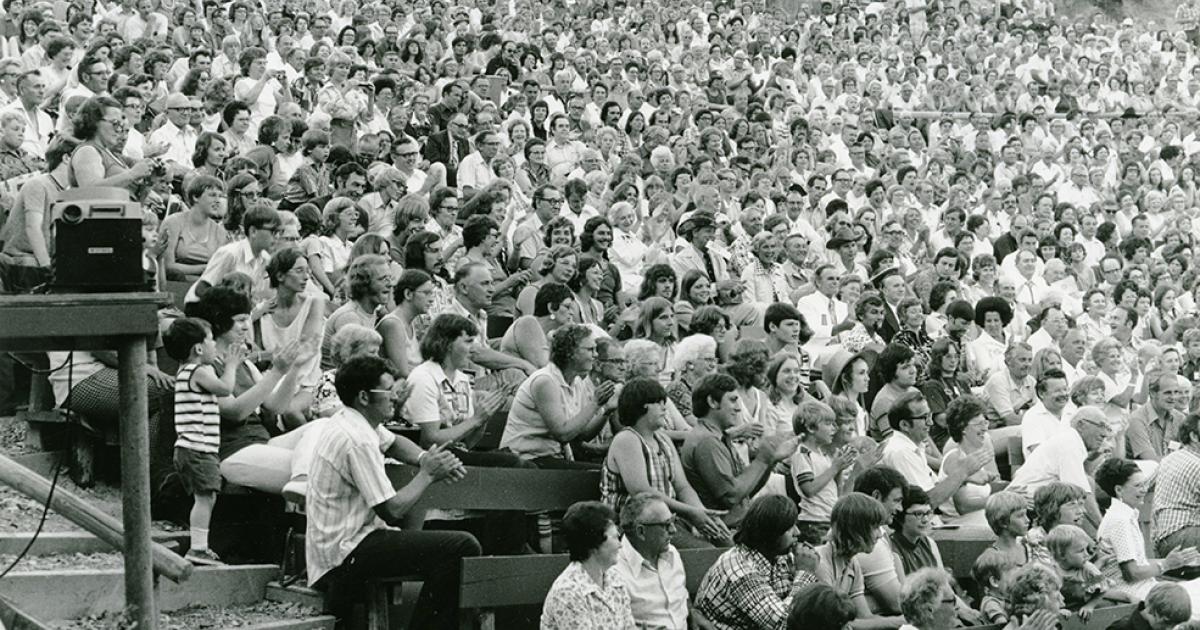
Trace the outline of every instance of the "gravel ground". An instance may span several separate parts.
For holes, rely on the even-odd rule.
[[[2,417],[0,420],[0,452],[12,455],[24,454],[33,451],[27,447],[25,441],[25,428],[24,423],[17,423],[14,417]]]
[[[20,532],[31,533],[36,530],[44,508],[42,504],[0,483],[0,534]],[[71,480],[67,470],[63,469],[59,476],[57,488],[67,490],[103,512],[120,520],[122,512],[120,489],[100,482],[90,489],[82,489]],[[24,426],[11,418],[0,418],[0,454],[11,456],[25,454]],[[42,531],[49,532],[79,531],[81,528],[51,510]],[[154,521],[154,531],[181,531],[180,527],[166,521]]]
[[[73,554],[42,556],[26,555],[13,569],[14,573],[51,570],[88,570],[119,569],[123,568],[123,558],[121,552],[111,553]],[[11,555],[0,555],[0,569],[9,566],[15,557]]]
[[[224,608],[212,607],[197,607],[161,614],[158,626],[161,630],[196,630],[245,627],[258,624],[293,619],[300,619],[321,615],[320,611],[296,603],[261,602],[253,605]],[[50,625],[57,630],[122,630],[131,627],[120,614],[104,614],[83,619],[55,622]]]

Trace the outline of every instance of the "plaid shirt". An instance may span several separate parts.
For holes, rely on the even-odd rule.
[[[1184,448],[1168,455],[1162,459],[1158,471],[1151,523],[1152,540],[1157,544],[1171,534],[1188,527],[1200,527],[1200,457],[1190,448]]]
[[[710,620],[717,630],[738,630],[746,628],[760,628],[765,629],[782,628],[786,621],[793,594],[798,588],[819,582],[811,573],[795,570],[791,554],[782,554],[773,564],[761,554],[742,545],[737,545],[722,555],[703,577],[693,606]]]

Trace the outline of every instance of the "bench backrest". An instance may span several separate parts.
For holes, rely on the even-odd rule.
[[[566,554],[548,555],[498,556],[467,558],[463,560],[460,593],[460,607],[464,609],[479,609],[542,604],[554,581],[570,562]],[[694,595],[705,573],[721,554],[729,550],[718,548],[678,550],[684,566],[689,594]]]
[[[975,527],[965,527],[958,529],[943,529],[935,530],[932,537],[937,544],[945,568],[959,580],[970,578],[973,565],[977,557],[995,541],[995,536],[990,529]]]
[[[600,471],[593,471],[467,467],[467,476],[455,484],[440,483],[431,485],[417,504],[422,508],[523,511],[562,510],[579,501],[599,499]],[[395,488],[405,485],[417,474],[417,468],[411,466],[391,465],[386,470]]]

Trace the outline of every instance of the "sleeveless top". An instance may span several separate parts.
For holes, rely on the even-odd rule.
[[[415,328],[411,325],[406,326],[401,318],[392,313],[388,313],[377,322],[375,328],[378,332],[379,327],[382,323],[390,318],[395,320],[399,325],[401,332],[406,342],[406,346],[405,357],[409,363],[410,370],[423,362],[419,347],[419,341],[416,337],[415,332]]]
[[[313,302],[310,296],[305,295],[297,314],[293,321],[287,326],[279,326],[270,314],[263,316],[258,322],[262,349],[269,352],[273,352],[284,345],[301,338],[304,326],[309,316]],[[299,371],[301,387],[315,387],[321,382],[322,372],[320,362],[321,357],[318,353]],[[319,328],[317,342],[319,347],[324,345],[324,325]]]
[[[90,147],[96,150],[100,156],[104,172],[102,177],[106,179],[130,169],[123,158],[109,150],[98,146],[93,140],[80,144],[72,153],[72,160],[69,167],[68,176],[71,187],[79,187],[80,185],[76,177],[75,168],[75,160],[79,151],[85,147]]]
[[[177,436],[175,447],[184,448],[198,452],[216,454],[220,445],[220,415],[216,395],[203,390],[192,384],[191,378],[200,365],[195,363],[186,363],[178,369],[174,386],[174,417]]]
[[[649,483],[653,489],[672,499],[676,497],[673,484],[673,472],[678,456],[671,440],[661,430],[654,433],[654,439],[660,449],[655,455],[642,435],[627,427],[624,431],[632,432],[639,440]],[[601,500],[619,514],[625,503],[631,495],[620,473],[613,470],[607,463],[603,468],[600,486]]]

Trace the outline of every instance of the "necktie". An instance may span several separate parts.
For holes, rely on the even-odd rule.
[[[459,162],[459,158],[457,148],[458,144],[455,138],[451,134],[450,139],[450,156],[449,160],[451,169],[456,169]]]
[[[836,326],[838,323],[837,319],[835,306],[833,298],[829,298],[828,302],[829,318],[830,326]]]

